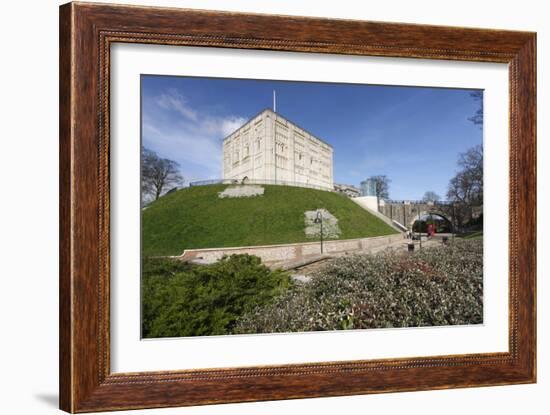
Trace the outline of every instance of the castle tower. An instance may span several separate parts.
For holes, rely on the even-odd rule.
[[[254,117],[237,130],[225,138],[223,142],[223,179],[233,179],[241,181],[245,178],[267,184],[272,183],[316,187],[328,190],[333,190],[333,149],[331,145],[318,138],[270,109],[266,109]]]

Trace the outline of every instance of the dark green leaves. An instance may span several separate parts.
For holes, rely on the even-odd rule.
[[[299,285],[286,293],[270,305],[256,309],[239,320],[235,331],[241,333],[259,333],[301,331],[450,325],[465,324],[478,324],[483,322],[483,269],[482,240],[461,241],[457,240],[454,245],[425,249],[412,255],[391,253],[372,255],[358,255],[339,258],[324,269],[308,283]]]
[[[269,303],[276,296],[283,292],[291,283],[286,273],[271,270],[263,265],[257,257],[246,255],[233,255],[211,265],[205,266],[190,266],[174,260],[162,259],[145,259],[143,265],[142,290],[142,337],[171,337],[230,334],[237,318],[242,314]]]

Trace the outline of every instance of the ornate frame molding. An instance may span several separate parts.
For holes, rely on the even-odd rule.
[[[71,3],[60,7],[60,392],[60,407],[68,412],[79,412],[324,396],[535,382],[536,377],[535,290],[536,215],[535,72],[536,36],[532,33],[354,21],[214,12],[178,9]],[[109,207],[109,93],[110,45],[117,42],[272,50],[509,63],[510,69],[510,294],[509,352],[416,358],[314,363],[256,367],[136,373],[110,373],[109,300],[110,228]],[[519,225],[528,231],[519,234]]]

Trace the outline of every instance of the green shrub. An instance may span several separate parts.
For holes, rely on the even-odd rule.
[[[175,260],[163,259],[145,259],[143,264],[142,283],[142,337],[171,337],[230,334],[238,317],[258,307],[268,305],[273,298],[285,291],[291,284],[289,276],[281,271],[272,271],[262,264],[258,257],[246,255],[232,255],[221,260],[214,264],[205,266],[191,266]]]
[[[453,245],[424,249],[411,255],[390,253],[371,255],[357,255],[338,258],[315,275],[310,282],[298,285],[281,296],[270,305],[258,307],[240,318],[234,332],[239,333],[260,333],[397,327],[410,327],[483,323],[483,267],[482,240],[456,241]]]

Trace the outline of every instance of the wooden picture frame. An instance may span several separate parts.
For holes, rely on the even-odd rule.
[[[358,21],[98,4],[70,3],[60,7],[60,408],[69,412],[83,412],[328,396],[527,383],[536,382],[536,33]],[[286,51],[505,63],[509,65],[510,144],[509,329],[509,352],[394,359],[293,364],[276,366],[135,373],[110,373],[109,278],[110,262],[109,239],[109,78],[110,46],[116,42]]]

